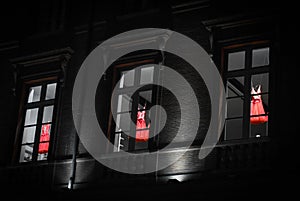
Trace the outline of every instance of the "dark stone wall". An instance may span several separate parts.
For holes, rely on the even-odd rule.
[[[1,109],[0,118],[0,177],[10,182],[12,187],[15,183],[30,183],[38,181],[40,185],[44,185],[51,180],[52,184],[60,190],[66,187],[72,172],[72,155],[76,150],[78,159],[76,181],[78,186],[90,183],[97,184],[112,181],[119,182],[121,177],[125,180],[138,178],[131,175],[119,174],[104,167],[87,156],[87,152],[80,142],[77,149],[76,135],[72,115],[72,94],[74,81],[81,65],[85,58],[99,43],[112,36],[130,29],[146,27],[168,28],[186,35],[200,44],[209,54],[213,54],[212,58],[220,68],[220,47],[225,44],[230,44],[239,39],[247,42],[253,35],[257,39],[270,39],[274,41],[275,49],[276,65],[272,70],[273,96],[273,123],[271,127],[274,143],[270,150],[269,143],[261,142],[256,142],[250,145],[246,144],[235,144],[231,146],[218,147],[204,162],[197,159],[198,149],[187,152],[179,161],[157,174],[163,180],[168,181],[168,175],[177,174],[189,174],[195,172],[211,172],[218,171],[227,175],[235,175],[246,169],[255,169],[260,165],[269,167],[269,155],[273,156],[271,165],[278,166],[277,152],[284,162],[280,161],[280,167],[294,159],[293,155],[287,155],[291,152],[295,153],[294,130],[290,118],[282,118],[282,116],[290,116],[290,111],[294,110],[295,105],[292,97],[284,110],[278,97],[288,97],[287,92],[293,93],[290,87],[296,85],[291,78],[292,69],[297,64],[290,59],[290,54],[280,54],[285,47],[280,47],[278,17],[279,8],[257,9],[244,8],[244,5],[238,4],[242,9],[235,9],[218,4],[217,1],[200,1],[196,3],[192,1],[144,1],[134,4],[130,0],[126,3],[118,4],[113,1],[88,1],[84,3],[58,0],[43,5],[37,1],[30,3],[22,3],[23,9],[19,6],[16,11],[13,4],[9,5],[8,10],[15,10],[5,16],[10,19],[4,23],[6,27],[0,39],[0,89],[1,93],[0,104]],[[73,51],[67,66],[61,90],[61,98],[54,153],[49,166],[45,165],[38,166],[32,165],[25,168],[21,166],[11,166],[18,115],[21,88],[20,83],[14,81],[15,74],[11,59],[35,54],[70,47]],[[201,116],[200,126],[194,146],[201,144],[209,124],[210,114],[210,103],[207,90],[201,77],[196,75],[187,63],[172,55],[166,55],[165,64],[171,66],[186,78],[196,92],[197,98],[200,104]],[[169,116],[166,128],[161,132],[160,146],[164,146],[172,140],[178,128],[180,115],[177,102],[169,91],[163,90],[162,104],[168,112]],[[109,99],[110,87],[110,72],[102,88],[104,96],[99,102],[105,114],[108,113]],[[103,128],[107,130],[108,116],[104,115],[101,120]],[[214,180],[222,188],[225,180]],[[189,140],[189,134],[185,133],[181,140]],[[146,175],[147,180],[155,180],[154,175]],[[280,145],[288,149],[279,150]],[[232,185],[227,188],[236,187],[230,179]],[[248,178],[242,181],[245,186]],[[294,32],[293,26],[288,32]],[[185,94],[188,103],[189,94]],[[39,181],[39,177],[48,179]],[[193,195],[197,192],[194,186]],[[266,184],[270,184],[268,176]],[[252,180],[256,184],[260,181]],[[168,192],[173,191],[171,186]],[[211,192],[207,186],[206,191]],[[285,25],[286,21],[281,24]]]

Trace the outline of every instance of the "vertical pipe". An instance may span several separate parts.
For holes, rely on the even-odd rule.
[[[69,190],[73,190],[74,188],[76,173],[77,161],[77,156],[79,141],[79,137],[76,132],[74,132],[75,136],[74,137],[74,144],[72,158],[72,170],[70,178],[68,184],[68,188]],[[93,0],[90,5],[91,6],[89,10],[91,11],[90,13],[88,25],[88,35],[87,39],[86,56],[90,53],[90,52],[92,48],[92,39],[93,33],[92,35],[93,29],[93,25],[95,9],[95,0]]]

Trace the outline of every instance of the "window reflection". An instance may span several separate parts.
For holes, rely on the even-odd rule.
[[[120,88],[129,87],[134,85],[134,78],[135,72],[134,70],[131,70],[127,71],[123,71],[121,76],[120,83]]]
[[[42,86],[38,86],[34,87],[31,87],[29,88],[29,92],[28,101],[26,102],[30,103],[40,101],[41,90]]]
[[[254,49],[252,53],[252,67],[256,67],[269,65],[269,47],[265,47],[267,48]]]
[[[55,99],[53,98],[55,98],[56,90],[56,85],[58,84],[54,83],[51,83],[53,84],[48,84],[47,87],[45,100]]]
[[[24,125],[26,126],[28,125],[32,125],[37,123],[38,110],[40,109],[37,108],[33,108],[35,109],[28,109],[26,110],[25,123]]]
[[[151,67],[142,68],[141,71],[140,84],[146,84],[153,83],[153,78],[154,68],[153,66]]]
[[[48,106],[44,107],[43,116],[42,124],[43,123],[47,123],[52,121],[53,109],[54,106],[52,105],[50,106]]]
[[[243,69],[245,66],[245,51],[239,51],[241,52],[237,52],[229,53],[228,56],[228,71]]]

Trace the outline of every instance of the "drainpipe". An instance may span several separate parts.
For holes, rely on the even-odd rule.
[[[75,182],[76,170],[77,163],[76,158],[78,150],[79,138],[75,130],[74,134],[75,133],[74,145],[73,149],[72,160],[72,170],[70,178],[69,177],[68,188],[69,190],[73,190],[74,182]]]
[[[79,142],[79,137],[76,131],[75,131],[73,152],[72,157],[72,170],[70,178],[69,177],[68,188],[69,190],[73,190],[74,188],[75,179],[76,175],[77,159],[78,148]],[[86,56],[89,55],[90,52],[92,48],[92,39],[93,25],[95,9],[95,0],[93,0],[90,5],[91,5],[90,9],[88,10],[92,11],[90,13],[88,31],[87,45],[86,52]]]

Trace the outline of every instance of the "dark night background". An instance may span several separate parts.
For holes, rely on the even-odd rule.
[[[0,118],[0,164],[1,196],[7,195],[11,198],[41,200],[152,200],[247,200],[292,199],[297,193],[298,188],[299,152],[297,143],[298,111],[298,76],[296,72],[297,66],[299,36],[296,32],[298,24],[297,18],[298,12],[290,1],[245,1],[229,0],[225,1],[209,0],[174,0],[160,1],[156,0],[98,1],[94,0],[84,1],[57,0],[49,1],[34,1],[9,1],[1,3],[0,12],[0,86],[1,92],[0,105],[1,109]],[[76,149],[76,132],[72,121],[71,106],[72,86],[78,69],[89,52],[105,39],[131,29],[144,27],[169,28],[187,35],[197,41],[211,54],[218,56],[222,42],[232,38],[237,42],[241,36],[254,35],[270,36],[276,46],[276,69],[272,69],[275,75],[273,95],[274,104],[271,128],[272,137],[267,147],[269,155],[267,169],[264,162],[249,165],[242,157],[249,157],[249,164],[259,155],[254,155],[256,144],[247,144],[246,149],[241,145],[219,147],[208,160],[203,170],[201,164],[192,161],[196,153],[187,154],[188,161],[186,169],[177,169],[173,167],[159,173],[162,182],[156,182],[151,175],[139,177],[119,174],[104,168],[90,158],[80,142]],[[21,103],[22,73],[43,72],[42,68],[38,69],[22,70],[22,66],[25,61],[19,62],[16,70],[13,63],[18,58],[31,58],[30,55],[39,55],[44,52],[51,52],[49,57],[57,54],[70,55],[65,73],[58,74],[63,77],[57,132],[55,148],[48,164],[15,164],[14,147],[18,117],[18,111]],[[71,170],[74,149],[78,158],[75,183],[78,187],[70,191],[66,187]],[[181,171],[191,179],[181,183],[167,178]],[[209,46],[209,32],[207,28],[211,29],[215,38],[213,49]],[[238,168],[234,166],[240,160],[246,163],[246,168]],[[237,146],[246,152],[240,155],[233,152]],[[57,70],[49,64],[49,69]],[[106,106],[104,98],[101,104]]]

